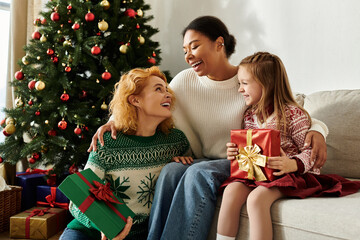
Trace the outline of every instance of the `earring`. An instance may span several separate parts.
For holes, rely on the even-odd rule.
[[[224,46],[224,43],[221,43],[221,46]]]

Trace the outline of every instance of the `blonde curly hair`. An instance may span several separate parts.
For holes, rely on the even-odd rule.
[[[137,68],[130,71],[126,73],[121,77],[120,81],[115,84],[114,91],[114,95],[109,105],[110,113],[114,121],[115,127],[117,130],[129,135],[132,135],[136,133],[138,125],[138,119],[136,107],[129,102],[129,96],[134,95],[140,94],[150,76],[156,76],[160,78],[165,82],[169,92],[172,96],[171,97],[172,102],[171,107],[172,111],[175,102],[175,98],[174,93],[168,86],[167,80],[164,74],[160,71],[158,67],[154,66],[146,69]],[[174,123],[172,117],[166,119],[158,125],[158,130],[159,130],[165,133],[169,132],[171,128],[174,128]]]

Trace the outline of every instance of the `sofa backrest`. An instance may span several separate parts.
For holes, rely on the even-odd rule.
[[[353,178],[360,178],[360,95],[360,89],[356,90],[346,90],[324,91],[314,93],[306,96],[304,100],[304,107],[312,117],[322,121],[329,127],[329,134],[327,137],[327,160],[321,171],[322,173],[327,174],[331,173],[340,175],[344,177]]]

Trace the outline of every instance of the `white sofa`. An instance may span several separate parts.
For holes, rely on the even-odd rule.
[[[275,202],[271,209],[274,234],[274,240],[280,240],[284,239],[295,240],[299,239],[314,240],[347,239],[351,240],[360,239],[360,191],[354,194],[343,197],[330,197],[299,199],[281,199]],[[323,174],[332,173],[356,180],[360,180],[360,89],[358,90],[342,90],[317,92],[306,96],[298,93],[297,97],[311,116],[326,123],[329,129],[329,134],[327,138],[327,160],[322,170]],[[249,239],[249,222],[245,205],[241,212],[241,217],[239,230],[236,240],[242,240]],[[220,197],[218,204],[211,231],[208,237],[209,240],[216,239],[216,230],[218,214],[221,199]]]

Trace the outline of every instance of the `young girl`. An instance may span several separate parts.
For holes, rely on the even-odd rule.
[[[360,187],[360,182],[352,182],[336,175],[320,175],[320,169],[313,167],[314,163],[310,161],[311,150],[304,147],[305,136],[310,127],[311,121],[309,114],[294,100],[285,68],[280,58],[272,54],[264,52],[259,52],[243,59],[239,66],[238,77],[240,84],[239,91],[243,96],[249,108],[245,113],[243,129],[278,129],[281,134],[281,157],[268,157],[267,167],[278,170],[272,174],[279,177],[271,182],[264,182],[232,178],[228,178],[221,187],[224,191],[218,222],[217,235],[218,240],[224,239],[228,240],[236,238],[242,205],[246,202],[250,225],[250,240],[261,240],[272,239],[272,226],[270,208],[273,202],[282,197],[295,197],[299,198],[325,196],[342,196],[357,192]],[[227,155],[229,160],[235,160],[238,150],[235,143],[227,143]]]
[[[177,161],[193,161],[187,157],[177,157],[185,154],[190,148],[189,142],[183,133],[174,127],[171,110],[175,99],[166,81],[164,74],[155,66],[148,69],[134,69],[122,76],[120,80],[115,86],[115,92],[110,105],[110,111],[118,133],[116,139],[112,139],[109,132],[104,135],[104,146],[98,145],[98,150],[91,152],[85,168],[90,168],[102,179],[106,179],[111,185],[112,189],[117,196],[123,199],[132,211],[136,214],[133,220],[129,219],[127,224],[123,230],[115,239],[135,239],[142,240],[147,238],[148,221],[155,188],[155,183],[163,166],[173,159]],[[70,211],[75,219],[69,223],[61,238],[65,240],[100,239],[100,233],[97,228],[74,204],[70,204]],[[104,235],[101,239],[107,239]]]

